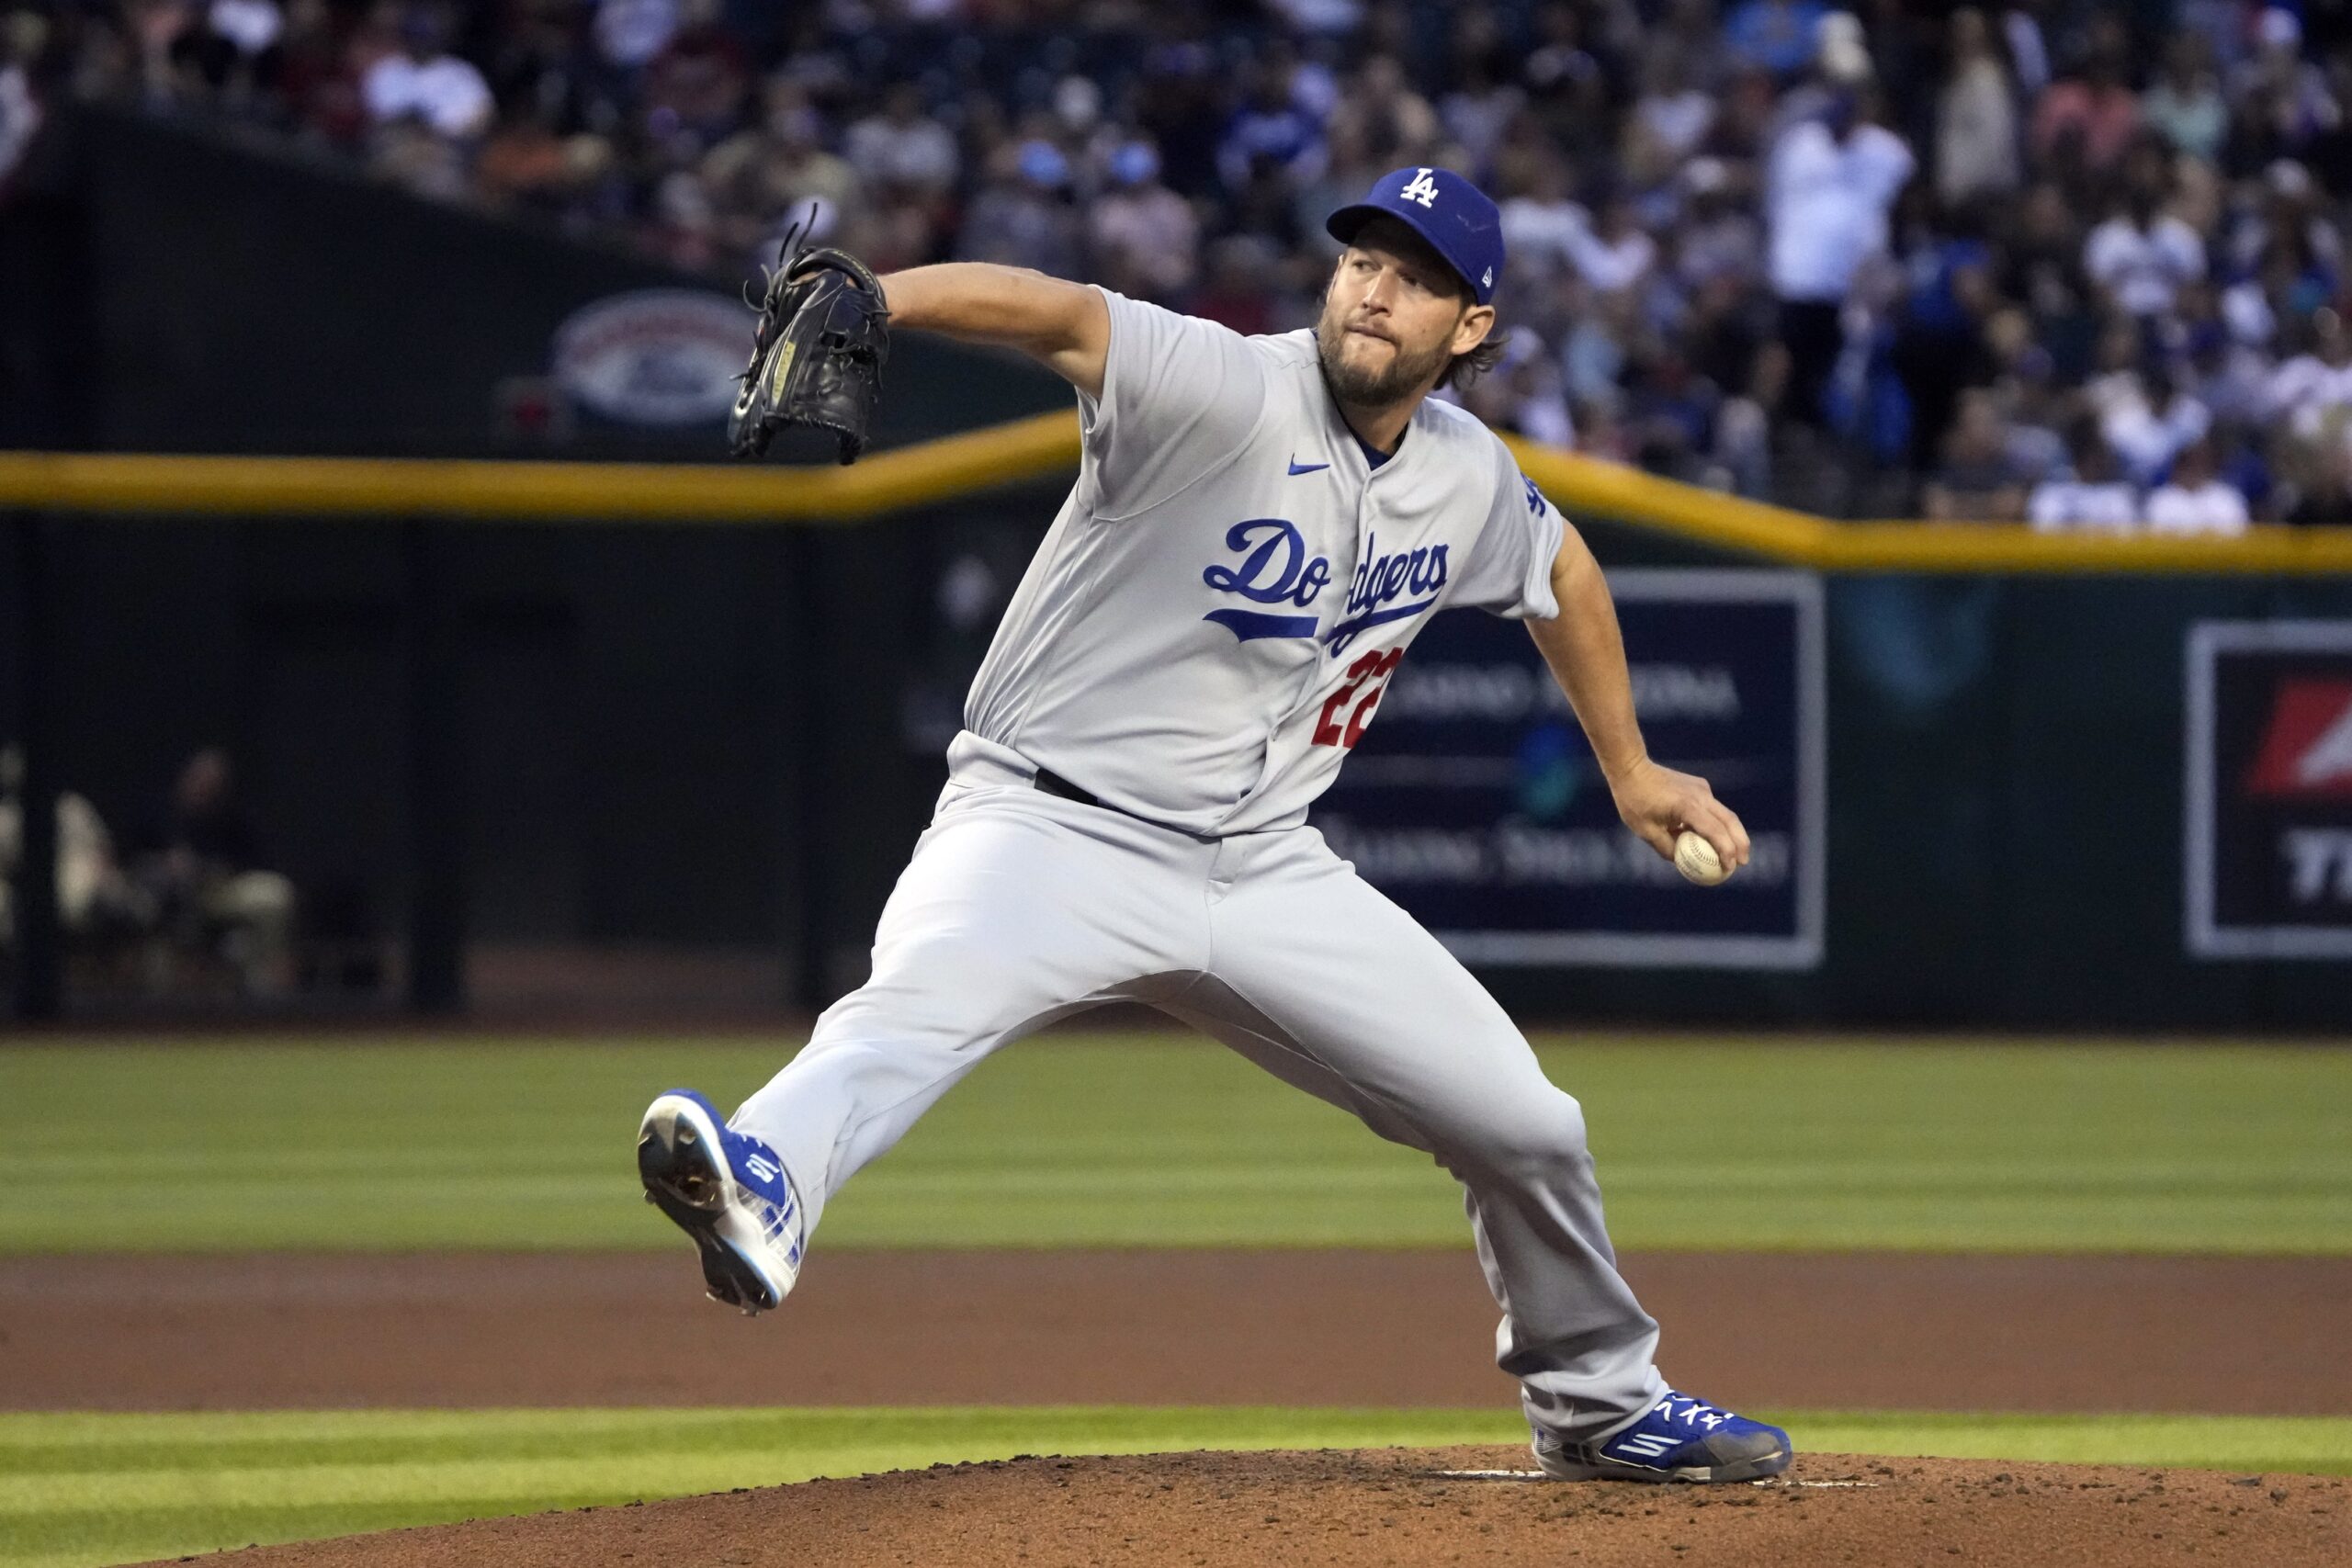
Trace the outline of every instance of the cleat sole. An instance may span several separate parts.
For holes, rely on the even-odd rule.
[[[725,1175],[713,1154],[687,1122],[673,1118],[665,1125],[657,1118],[637,1145],[638,1164],[646,1199],[685,1232],[696,1244],[708,1298],[751,1315],[779,1306],[780,1299],[763,1276],[716,1228],[724,1209]]]

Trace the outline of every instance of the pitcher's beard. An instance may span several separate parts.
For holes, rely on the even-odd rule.
[[[1346,341],[1345,324],[1327,316],[1317,326],[1318,356],[1324,375],[1334,394],[1342,403],[1369,408],[1387,407],[1420,392],[1450,358],[1450,345],[1442,343],[1416,355],[1393,343],[1396,351],[1386,367],[1375,373],[1348,364],[1341,355]]]

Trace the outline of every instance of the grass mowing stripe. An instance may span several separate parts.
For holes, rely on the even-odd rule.
[[[0,1568],[78,1568],[266,1541],[695,1493],[1030,1452],[1132,1452],[1195,1448],[1412,1446],[1513,1440],[1520,1428],[1509,1413],[1202,1409],[1050,1409],[244,1413],[219,1416],[0,1416],[0,1476],[41,1450],[43,1428],[54,1424],[73,1466],[0,1484]],[[182,1461],[199,1448],[215,1462],[197,1471]],[[518,1444],[542,1456],[516,1462]]]
[[[2352,1252],[2352,1049],[2244,1045],[1725,1043],[1545,1037],[1545,1069],[1586,1103],[1617,1242],[1624,1247]],[[637,1197],[628,1152],[638,1109],[660,1088],[695,1081],[729,1103],[760,1084],[788,1054],[786,1047],[664,1038],[634,1043],[528,1043],[486,1039],[91,1048],[49,1042],[0,1051],[0,1101],[45,1107],[0,1156],[0,1252],[149,1249],[673,1247],[675,1236]],[[824,1245],[1454,1245],[1464,1238],[1457,1190],[1428,1159],[1373,1138],[1346,1115],[1279,1085],[1220,1048],[1174,1036],[1062,1037],[1001,1052],[829,1208]],[[94,1196],[83,1178],[89,1146],[136,1146],[149,1178],[136,1204]],[[249,1137],[252,1105],[281,1111],[265,1145]]]
[[[1029,1452],[1129,1452],[1195,1448],[1298,1448],[1519,1442],[1523,1431],[1510,1412],[1079,1407],[961,1409],[566,1410],[0,1416],[0,1568],[75,1568],[240,1545],[706,1491]],[[1867,1413],[1782,1413],[1804,1450],[2352,1473],[2352,1418],[1925,1415]]]

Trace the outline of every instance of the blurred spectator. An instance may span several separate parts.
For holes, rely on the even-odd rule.
[[[659,51],[646,64],[636,86],[637,106],[649,140],[661,144],[681,140],[694,150],[704,150],[725,137],[741,118],[751,78],[743,50],[719,18],[721,0],[684,0],[676,26]]]
[[[274,87],[281,64],[281,44],[287,19],[275,0],[209,0],[199,20],[192,26],[180,45],[209,89],[232,107],[251,105]]]
[[[163,929],[183,951],[217,955],[233,966],[245,995],[273,997],[290,984],[290,942],[295,908],[294,885],[281,874],[263,868],[255,828],[235,795],[233,769],[225,750],[207,747],[187,759],[175,784],[160,821],[150,831],[133,865],[133,875],[154,903]]]
[[[1992,369],[1984,328],[1996,300],[1991,276],[1992,254],[1979,214],[1973,209],[1956,215],[1945,232],[1921,235],[1906,261],[1907,284],[1894,349],[1894,367],[1910,402],[1914,467],[1925,468],[1939,449],[1962,388],[1986,381]]]
[[[1696,294],[1722,282],[1744,290],[1762,276],[1763,228],[1733,184],[1735,175],[1721,158],[1699,157],[1685,164],[1681,173],[1685,204],[1675,247],[1674,273],[1680,285]]]
[[[738,253],[750,254],[763,238],[816,204],[831,219],[820,224],[829,232],[837,229],[841,216],[862,209],[865,195],[862,178],[848,161],[824,148],[822,119],[797,82],[773,77],[763,90],[761,121],[720,141],[703,159],[698,173],[716,203],[729,218],[729,238]]]
[[[2267,389],[2267,412],[2285,438],[2305,446],[2343,446],[2346,440],[2347,416],[2352,416],[2352,334],[2336,310],[2328,308],[2315,313],[2308,327],[2310,346],[2277,368]]]
[[[1437,104],[1441,122],[1465,153],[1464,164],[1483,177],[1489,173],[1506,128],[1524,102],[1525,94],[1513,79],[1512,64],[1503,48],[1493,12],[1480,6],[1457,12],[1454,43],[1456,85]]]
[[[1159,159],[1151,143],[1138,139],[1121,145],[1109,160],[1110,188],[1094,199],[1089,236],[1104,284],[1119,292],[1163,302],[1177,299],[1193,285],[1198,267],[1199,224],[1189,202],[1159,182]]]
[[[2250,515],[2245,494],[2218,475],[2211,444],[2200,438],[2182,449],[2175,462],[2170,479],[2151,492],[2146,504],[2147,526],[2152,533],[2201,534],[2242,534],[2249,526]]]
[[[935,192],[946,190],[956,183],[961,165],[955,140],[943,126],[924,113],[922,91],[911,83],[900,83],[888,89],[881,112],[859,119],[848,128],[842,149],[850,164],[867,180]]]
[[[2140,512],[2134,488],[2120,477],[2112,455],[2095,422],[2084,421],[2068,442],[2073,466],[2066,473],[2045,479],[2034,487],[2028,501],[2028,520],[2037,531],[2128,533],[2135,528]]]
[[[2130,41],[2120,20],[2114,13],[2099,12],[2092,17],[2085,60],[2080,68],[2053,83],[2041,96],[2032,121],[2031,139],[2036,153],[2063,174],[2075,168],[2093,172],[2109,169],[2120,161],[2140,129],[2139,101],[2129,86]]]
[[[2018,521],[2024,517],[2026,495],[2008,460],[2006,431],[1997,403],[1987,394],[1980,390],[1962,397],[1956,420],[1942,445],[1942,461],[1920,494],[1924,516],[1936,521]]]
[[[1546,284],[1572,267],[1578,248],[1589,233],[1589,218],[1584,208],[1571,197],[1570,174],[1566,160],[1555,154],[1539,160],[1513,186],[1500,191],[1499,217],[1510,268],[1509,287],[1515,289]]]
[[[682,22],[680,0],[594,0],[593,31],[598,49],[606,62],[624,71],[634,71],[647,64],[666,47]]]
[[[1827,10],[1818,0],[1737,0],[1724,18],[1724,41],[1727,53],[1736,63],[1756,67],[1782,79],[1795,76],[1814,62],[1817,25]]]
[[[1898,137],[1871,120],[1860,94],[1838,94],[1826,120],[1805,122],[1790,130],[1771,153],[1769,194],[1770,273],[1780,305],[1781,337],[1791,357],[1787,412],[1797,420],[1818,424],[1823,418],[1822,393],[1844,344],[1841,314],[1847,295],[1863,262],[1886,248],[1889,208],[1915,168],[1913,154]]]
[[[362,97],[369,117],[379,126],[395,127],[415,121],[441,139],[462,141],[486,130],[494,107],[484,75],[471,62],[447,51],[451,25],[447,13],[430,5],[413,5],[401,15],[399,50],[374,62],[362,77]]]
[[[1567,0],[1546,0],[1536,15],[1534,46],[1521,67],[1520,80],[1527,90],[1533,117],[1555,144],[1566,151],[1580,152],[1599,147],[1610,123],[1611,85],[1609,66],[1602,61],[1606,49],[1594,36],[1588,11]]]
[[[2137,333],[2128,321],[2120,321],[2110,328],[2103,348],[2103,361],[2110,367],[2086,386],[2084,398],[2111,451],[2135,483],[2153,484],[2184,446],[2203,437],[2211,428],[2211,412],[2199,400],[2177,385],[2171,367],[2160,361],[2141,362],[2135,358]]]
[[[1280,261],[1272,246],[1256,235],[1233,235],[1216,242],[1209,249],[1205,282],[1193,300],[1193,312],[1244,333],[1259,333],[1276,330],[1277,317],[1274,279]]]
[[[2135,181],[2119,194],[2110,215],[2087,235],[2083,254],[2083,269],[2113,308],[2138,318],[2169,313],[2182,287],[2205,276],[2205,248],[2196,231],[2175,215],[2159,210],[2160,193],[2148,179]]]
[[[79,944],[131,934],[152,920],[153,908],[122,873],[109,831],[94,806],[80,794],[65,790],[55,797],[54,891],[59,925],[67,939]],[[17,919],[14,900],[23,851],[25,761],[22,750],[13,744],[0,748],[0,952],[14,947]]]
[[[1249,96],[1225,130],[1216,151],[1216,170],[1229,190],[1242,189],[1262,165],[1280,171],[1281,177],[1295,180],[1311,180],[1321,168],[1324,148],[1321,126],[1293,94],[1291,73],[1285,63],[1262,62],[1252,75]]]
[[[1604,202],[1597,224],[1572,233],[1569,243],[1570,257],[1579,279],[1598,296],[1636,291],[1646,282],[1657,261],[1657,243],[1638,225],[1631,199],[1618,193]]]
[[[1953,11],[1949,26],[1950,62],[1937,107],[1936,190],[1947,207],[2014,191],[2021,183],[2020,132],[2014,86],[2007,68],[1999,56],[1984,14],[1971,6]]]
[[[2282,521],[2294,525],[2352,526],[2352,446],[2340,442],[2314,451],[2302,481],[2294,490],[2294,500],[2283,513]]]
[[[304,138],[322,138],[333,145],[347,145],[360,140],[368,118],[362,100],[356,52],[328,0],[288,0],[285,32],[279,45],[276,88],[280,100],[277,116]]]
[[[2294,10],[2275,6],[2261,11],[2256,24],[2255,54],[2238,66],[2232,97],[2239,107],[2232,127],[2237,159],[2242,166],[2256,167],[2279,157],[2297,158],[2321,136],[2338,128],[2343,115],[2323,72],[2302,55],[2302,24]]]
[[[46,117],[33,85],[31,66],[40,57],[50,35],[47,19],[31,10],[14,10],[0,17],[0,192],[5,192],[9,180]]]
[[[963,226],[958,259],[995,262],[1067,276],[1078,270],[1081,232],[1076,212],[1065,197],[1071,172],[1067,158],[1050,141],[1034,140],[1001,148],[995,161],[994,175],[974,198]]]
[[[2210,50],[2201,36],[2184,31],[2174,34],[2166,43],[2162,74],[2142,97],[2142,116],[2146,124],[2177,152],[2209,163],[2214,160],[2224,146],[2229,128],[2229,108],[2210,62]]]
[[[1492,426],[1555,446],[1574,446],[1576,433],[1559,366],[1546,351],[1540,335],[1524,326],[1510,329],[1503,336],[1504,354],[1491,374],[1479,378],[1462,395],[1462,403]]]
[[[1623,153],[1625,175],[1635,182],[1647,186],[1666,177],[1701,150],[1714,125],[1718,110],[1714,98],[1691,81],[1688,61],[1669,40],[1659,40],[1645,57],[1644,89],[1630,113]]]

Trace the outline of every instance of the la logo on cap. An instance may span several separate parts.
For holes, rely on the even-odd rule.
[[[1399,192],[1400,198],[1416,201],[1425,208],[1431,208],[1439,193],[1433,180],[1431,167],[1419,167],[1414,178]]]

